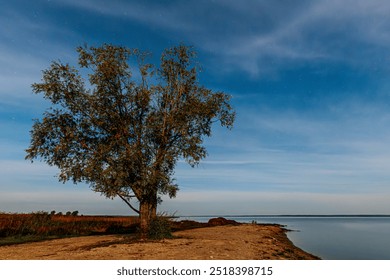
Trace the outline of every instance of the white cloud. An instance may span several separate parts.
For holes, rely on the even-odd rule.
[[[266,71],[270,67],[291,62],[324,61],[339,61],[361,66],[366,64],[380,55],[377,48],[382,48],[383,52],[388,52],[390,39],[388,31],[390,24],[387,16],[390,9],[390,5],[381,1],[316,1],[309,5],[302,5],[300,11],[292,15],[287,11],[288,16],[280,20],[279,24],[269,32],[250,35],[239,40],[233,40],[222,49],[228,60],[233,60],[233,64],[239,64],[253,74]]]
[[[266,211],[287,210],[289,205],[296,210],[318,206],[318,213],[326,210],[327,203],[338,211],[351,209],[361,204],[369,211],[375,211],[369,207],[377,202],[379,210],[388,210],[380,196],[387,198],[390,162],[390,134],[387,129],[390,119],[385,102],[367,104],[359,100],[353,102],[348,97],[360,95],[352,93],[341,103],[337,97],[334,105],[320,104],[325,113],[320,116],[308,111],[272,109],[263,111],[253,105],[245,107],[239,112],[236,127],[231,131],[216,130],[212,138],[205,141],[210,155],[196,170],[179,165],[176,174],[181,189],[177,202],[185,209],[189,209],[186,204],[187,194],[193,197],[192,206],[195,212],[198,203],[206,209],[223,210],[223,200],[233,204],[233,200],[250,201],[247,210]],[[244,70],[255,76],[265,72],[293,67],[300,63],[323,61],[365,66],[379,61],[377,67],[387,67],[386,58],[389,50],[390,4],[385,1],[335,1],[302,1],[298,3],[259,1],[244,4],[239,1],[183,1],[165,3],[149,1],[80,1],[68,0],[55,5],[65,5],[114,20],[119,19],[131,28],[134,21],[168,38],[182,38],[196,44],[196,48],[211,55],[216,71]],[[26,108],[42,107],[42,98],[31,94],[31,83],[39,81],[42,69],[47,68],[50,60],[60,58],[73,63],[76,59],[73,42],[80,43],[81,34],[89,30],[71,30],[55,24],[48,16],[37,21],[28,16],[4,11],[0,14],[17,20],[0,26],[0,60],[1,106],[9,111],[0,124],[3,132],[1,141],[0,190],[7,190],[8,186],[21,190],[40,189],[39,194],[31,196],[29,190],[8,196],[9,200],[19,201],[24,195],[30,197],[29,203],[50,203],[51,194],[43,194],[52,187],[63,189],[54,176],[57,170],[39,162],[31,164],[20,157],[26,143],[27,126],[21,127],[17,122],[5,120],[15,116],[7,114],[15,109],[25,112]],[[64,204],[73,195],[64,195]],[[80,203],[89,203],[87,196]],[[234,193],[239,188],[244,194]],[[288,205],[288,196],[293,201]],[[344,198],[346,206],[341,205]]]
[[[0,53],[1,55],[0,62],[3,67],[0,70],[0,76],[1,90],[0,88],[1,103],[8,106],[17,105],[29,104],[31,105],[30,101],[33,101],[33,96],[31,86],[32,83],[39,82],[41,75],[41,71],[48,66],[46,61],[38,56],[18,50],[13,50],[9,47],[0,47]]]
[[[281,65],[310,62],[326,61],[337,61],[359,66],[369,64],[374,59],[383,59],[381,53],[389,51],[390,36],[388,32],[390,25],[388,18],[390,6],[387,2],[382,0],[368,1],[361,0],[357,1],[301,1],[297,3],[266,1],[239,2],[235,1],[178,1],[163,3],[150,1],[146,2],[130,1],[81,1],[67,0],[61,4],[95,13],[131,21],[135,21],[167,34],[175,34],[199,48],[212,54],[214,59],[218,58],[218,71],[243,69],[254,76],[277,69]]]
[[[51,61],[59,59],[74,62],[76,57],[74,49],[77,45],[72,45],[72,42],[80,42],[79,37],[77,33],[63,26],[54,23],[45,15],[38,15],[35,10],[31,10],[28,14],[23,13],[23,9],[15,9],[9,8],[3,9],[0,13],[0,63],[2,66],[0,69],[0,103],[7,107],[14,106],[20,109],[25,109],[26,107],[39,106],[37,99],[32,93],[31,84],[40,81],[43,70],[49,67]]]
[[[13,160],[0,160],[0,191],[8,192],[14,190],[25,190],[34,189],[38,190],[49,189],[53,187],[61,188],[62,184],[58,182],[56,175],[58,174],[58,170],[43,163],[37,162],[31,163],[22,159],[17,159]]]
[[[195,169],[188,167],[183,163],[179,164],[176,174],[177,180],[183,191],[190,190],[207,191],[211,189],[226,192],[239,189],[243,191],[255,190],[260,192],[267,191],[284,191],[293,193],[299,191],[346,194],[351,193],[369,193],[382,192],[388,189],[390,162],[390,132],[387,128],[390,116],[384,108],[373,108],[371,104],[361,104],[353,109],[341,110],[330,118],[317,117],[295,113],[280,114],[279,112],[251,112],[247,110],[233,131],[222,133],[217,133],[205,143],[210,155]]]

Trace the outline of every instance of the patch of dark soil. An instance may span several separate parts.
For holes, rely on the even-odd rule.
[[[190,220],[185,220],[181,221],[178,221],[172,222],[171,227],[173,232],[179,231],[182,230],[187,230],[191,229],[207,227],[209,226],[208,223],[203,223]]]

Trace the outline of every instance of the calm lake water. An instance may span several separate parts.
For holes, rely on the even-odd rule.
[[[287,233],[290,240],[298,247],[304,250],[320,257],[326,260],[390,260],[390,216],[366,216],[362,217],[358,216],[308,216],[226,216],[225,218],[235,220],[239,222],[275,223],[283,225],[288,229],[293,230]],[[181,219],[188,219],[206,223],[211,218],[204,216],[193,216],[191,217],[181,217]]]

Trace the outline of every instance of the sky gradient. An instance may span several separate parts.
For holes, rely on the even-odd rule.
[[[232,132],[215,126],[212,137],[204,141],[210,155],[195,169],[179,161],[175,176],[180,188],[176,199],[165,198],[159,210],[180,215],[201,214],[219,215],[228,214],[390,214],[390,16],[390,2],[377,0],[369,1],[362,0],[274,1],[236,1],[232,0],[198,1],[113,1],[93,0],[30,1],[17,0],[3,2],[0,15],[0,212],[59,211],[78,211],[83,214],[130,214],[130,209],[119,199],[109,200],[91,191],[86,184],[59,183],[56,177],[57,170],[37,160],[33,164],[23,159],[30,140],[29,132],[34,119],[40,118],[49,105],[41,96],[32,94],[31,84],[40,81],[42,73],[55,59],[77,65],[76,47],[86,43],[93,46],[109,43],[147,50],[153,53],[152,62],[157,62],[164,49],[180,43],[194,46],[203,69],[199,77],[202,84],[214,90],[220,90],[232,95],[232,103],[238,115]]]

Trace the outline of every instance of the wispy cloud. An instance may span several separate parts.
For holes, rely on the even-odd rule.
[[[146,38],[140,45],[148,44],[158,49],[182,41],[195,45],[203,65],[207,65],[207,77],[212,85],[228,92],[230,87],[237,90],[233,101],[238,113],[235,128],[231,131],[225,131],[216,127],[212,138],[205,141],[210,156],[193,170],[181,162],[178,166],[176,176],[181,189],[177,202],[186,204],[191,198],[212,208],[212,201],[218,201],[215,207],[241,200],[250,202],[250,207],[264,213],[269,209],[300,209],[298,205],[320,205],[318,212],[324,210],[327,201],[336,208],[347,210],[365,203],[378,204],[379,209],[386,209],[380,196],[388,198],[388,189],[390,163],[389,102],[389,86],[387,81],[390,38],[390,3],[381,0],[311,1],[252,1],[246,2],[230,0],[202,1],[141,1],[66,0],[59,2],[26,1],[26,8],[7,2],[0,12],[0,97],[1,115],[0,130],[0,191],[9,192],[9,185],[28,194],[30,185],[43,192],[54,186],[59,189],[68,188],[58,183],[54,176],[58,171],[39,162],[31,164],[23,159],[32,118],[40,117],[45,105],[42,99],[31,94],[31,84],[40,80],[42,70],[47,68],[53,58],[74,64],[77,59],[74,48],[88,38],[88,43],[117,42],[130,46],[142,36]],[[50,195],[33,196],[37,201],[51,200]],[[24,195],[12,193],[14,200]],[[348,202],[348,207],[341,204],[342,199]],[[371,196],[364,201],[364,196],[371,192]],[[364,87],[358,86],[361,79]]]
[[[390,134],[388,126],[390,116],[384,108],[374,108],[369,104],[360,104],[360,106],[345,111],[341,110],[330,118],[316,117],[311,114],[305,115],[292,112],[282,114],[278,111],[272,112],[247,112],[238,120],[237,129],[225,134],[218,135],[208,141],[209,157],[195,169],[187,168],[183,163],[177,170],[177,178],[180,185],[189,190],[206,190],[210,188],[226,191],[255,189],[261,192],[269,190],[291,192],[315,192],[344,194],[348,193],[387,192],[388,184],[390,177],[388,173],[390,166]]]
[[[185,209],[184,211],[176,212],[179,215],[220,215],[239,214],[243,215],[266,214],[325,214],[357,214],[356,209],[360,209],[360,213],[369,214],[377,214],[388,213],[390,209],[388,203],[390,197],[390,193],[382,194],[334,194],[318,193],[298,192],[294,193],[286,192],[248,192],[236,190],[238,191],[212,192],[200,192],[188,191],[180,193],[175,200],[164,200],[163,209],[171,213],[175,212],[178,209]]]
[[[370,1],[301,1],[297,3],[266,1],[255,1],[244,3],[230,0],[226,1],[171,1],[167,2],[149,1],[93,1],[87,0],[83,1],[67,0],[57,5],[82,10],[86,12],[131,22],[138,22],[151,29],[160,30],[160,35],[176,33],[178,39],[189,41],[207,53],[212,54],[212,58],[219,66],[219,71],[239,69],[244,70],[254,76],[276,69],[283,64],[331,61],[350,64],[358,66],[367,65],[372,66],[373,60],[381,60],[378,49],[389,50],[390,36],[388,32],[390,25],[387,15],[390,11],[390,5],[385,1],[380,0]],[[365,47],[356,48],[357,45]]]
[[[10,186],[13,186],[13,188],[25,188],[30,186],[34,188],[44,189],[49,187],[54,184],[59,184],[55,176],[58,172],[58,170],[43,163],[37,162],[33,164],[27,161],[14,159],[16,160],[0,160],[0,190],[6,191],[5,190],[9,191]]]
[[[151,1],[147,2],[124,2],[111,1],[109,5],[102,1],[72,1],[66,3],[77,7],[104,14],[136,21],[164,30],[174,31],[191,40],[201,48],[221,57],[226,62],[244,69],[253,74],[261,72],[275,64],[297,61],[299,62],[325,60],[346,61],[350,63],[363,63],[372,59],[377,48],[389,49],[390,36],[388,32],[390,25],[388,18],[390,6],[386,1],[379,0],[375,1],[302,1],[298,3],[259,1],[244,4],[236,1],[216,1],[212,2],[196,1],[188,1],[184,2],[176,1],[162,4]],[[364,49],[356,48],[356,44],[365,45]],[[371,56],[365,58],[362,54]]]
[[[78,33],[69,29],[64,25],[60,25],[53,22],[49,16],[39,12],[45,6],[40,6],[36,3],[37,6],[32,5],[28,11],[24,10],[24,7],[15,9],[7,7],[0,11],[0,66],[0,84],[1,82],[0,94],[1,98],[0,103],[4,106],[20,106],[20,108],[25,108],[29,106],[37,106],[38,103],[31,93],[31,84],[40,81],[42,70],[48,67],[51,61],[59,59],[75,61],[74,50],[75,46],[71,43],[79,40]]]

